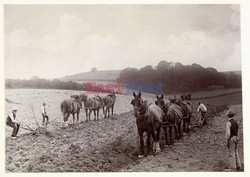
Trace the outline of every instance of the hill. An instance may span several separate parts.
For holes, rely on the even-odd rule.
[[[62,78],[58,78],[61,80],[66,81],[114,81],[118,78],[121,71],[119,70],[99,70],[101,71],[91,72],[85,72],[72,75],[66,76]]]

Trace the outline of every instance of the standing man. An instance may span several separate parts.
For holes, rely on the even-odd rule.
[[[198,106],[199,104],[197,111],[198,114],[200,112],[201,115],[201,119],[203,123],[203,125],[206,125],[206,120],[205,115],[207,111],[207,109],[205,105],[199,101]]]
[[[46,103],[43,103],[42,108],[42,112],[43,120],[42,125],[45,125],[46,128],[48,121],[49,123],[49,118],[46,111]],[[46,118],[46,122],[45,120]]]
[[[17,136],[18,130],[19,132],[20,125],[21,124],[17,123],[16,118],[17,109],[15,106],[12,108],[12,112],[7,116],[6,123],[6,125],[12,127],[13,129],[11,136],[11,137],[16,138]]]
[[[236,169],[238,171],[242,170],[241,169],[241,164],[238,152],[238,130],[239,126],[238,124],[233,118],[235,114],[233,110],[230,109],[226,115],[229,119],[226,126],[226,134],[227,146],[229,150],[229,158],[230,168]]]

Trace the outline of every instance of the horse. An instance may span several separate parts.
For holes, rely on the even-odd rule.
[[[65,100],[61,102],[60,106],[62,114],[63,114],[63,118],[64,122],[67,122],[70,115],[71,113],[73,117],[73,126],[74,128],[75,120],[75,114],[77,114],[77,125],[79,121],[80,108],[81,110],[82,106],[81,99],[78,95],[72,95],[70,99]]]
[[[106,107],[104,116],[106,119],[107,115],[107,111],[108,113],[108,117],[110,117],[110,108],[111,110],[112,115],[113,115],[115,100],[116,102],[116,96],[114,91],[113,93],[111,93],[106,96],[102,97],[103,102],[105,107]]]
[[[84,102],[84,106],[86,114],[86,120],[87,122],[90,121],[90,116],[92,111],[94,111],[94,121],[99,120],[99,110],[104,107],[104,105],[100,98],[99,97],[93,98],[88,97],[88,96],[84,94],[86,93],[78,95],[81,97],[83,102]]]
[[[97,95],[93,98],[96,100],[97,100],[97,110],[96,108],[97,114],[97,120],[99,120],[99,110],[102,109],[103,111],[103,115],[105,115],[105,107],[104,102],[101,96]]]
[[[148,105],[148,103],[141,98],[141,94],[140,91],[138,95],[136,95],[134,91],[133,94],[134,98],[131,102],[132,106],[133,104],[134,116],[136,117],[136,121],[138,132],[140,139],[140,153],[139,157],[143,156],[145,155],[144,150],[144,146],[143,133],[146,132],[147,136],[147,151],[146,155],[150,153],[151,149],[150,147],[151,141],[151,135],[153,138],[153,152],[155,153],[159,151],[160,150],[159,143],[159,139],[161,128],[161,122],[164,115],[163,111],[157,106],[152,104]]]
[[[186,100],[191,101],[191,93],[187,93],[189,94],[182,94],[180,97],[181,100]]]
[[[178,105],[172,104],[170,102],[166,103],[165,102],[163,99],[163,94],[160,98],[157,94],[156,96],[157,100],[155,102],[156,105],[161,108],[165,115],[164,114],[163,120],[163,124],[167,124],[169,126],[162,126],[164,131],[165,137],[166,145],[173,144],[172,133],[172,127],[174,127],[175,133],[175,138],[177,139],[181,139],[182,135],[181,127],[182,121],[182,117],[183,115],[181,109]],[[169,133],[169,137],[168,136]],[[170,141],[170,143],[168,142]],[[169,138],[169,141],[168,140]]]
[[[160,107],[163,111],[165,114],[167,112],[166,105],[167,104],[170,103],[170,100],[166,100],[166,103],[165,102],[163,98],[164,98],[163,94],[159,97],[160,96],[156,95],[157,100],[155,102],[156,105]]]
[[[187,100],[183,100],[182,98],[183,98],[181,95],[180,99],[176,99],[172,100],[172,102],[178,105],[182,108],[183,118],[184,122],[183,123],[183,130],[186,132],[188,132],[190,128],[190,123],[192,115],[193,108],[192,105],[191,101]]]

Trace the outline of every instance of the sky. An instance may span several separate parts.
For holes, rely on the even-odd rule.
[[[194,63],[200,64],[204,67],[213,67],[220,71],[237,71],[241,70],[241,52],[240,5],[168,5],[163,5],[4,5],[4,48],[5,78],[11,78],[28,79],[33,76],[36,75],[42,78],[55,78],[88,71],[95,67],[99,70],[112,70],[123,69],[127,67],[134,67],[139,68],[149,65],[155,66],[162,60],[177,62],[187,65]]]

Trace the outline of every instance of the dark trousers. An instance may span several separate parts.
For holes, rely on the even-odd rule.
[[[14,137],[16,136],[19,130],[20,126],[21,125],[17,123],[13,123],[11,120],[7,120],[6,125],[12,127],[13,129],[11,136]]]
[[[206,125],[206,117],[205,116],[206,112],[202,111],[201,112],[201,116],[203,123],[203,125]]]
[[[43,123],[42,121],[43,125],[45,123],[45,119],[46,119],[46,123],[49,122],[49,118],[46,114],[45,116],[42,112],[43,119]]]

